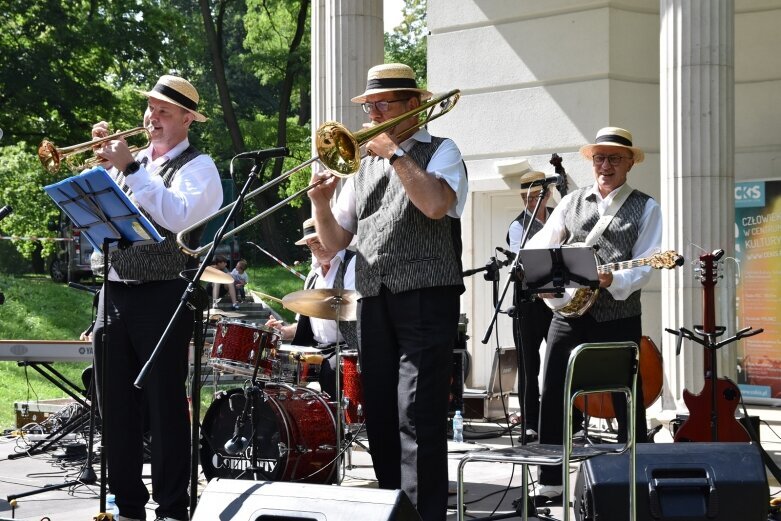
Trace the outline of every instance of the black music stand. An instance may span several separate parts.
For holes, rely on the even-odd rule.
[[[102,391],[100,397],[102,419],[105,424],[107,413],[105,402],[105,361],[110,351],[107,325],[108,305],[108,264],[109,254],[116,249],[160,242],[164,240],[151,223],[127,196],[103,167],[99,166],[43,188],[47,194],[71,220],[75,228],[85,236],[96,251],[103,255],[104,296],[103,331],[102,343],[105,355],[102,360],[100,387]],[[106,486],[105,474],[106,470],[105,451],[101,451],[100,494],[100,512],[105,514]],[[78,480],[42,489],[33,493],[79,484],[83,482]],[[91,408],[91,425],[94,425],[94,399]],[[91,442],[87,458],[87,465],[91,465]],[[102,439],[102,444],[107,445],[105,430]]]

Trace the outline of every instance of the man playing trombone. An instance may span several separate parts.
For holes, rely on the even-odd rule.
[[[358,319],[361,373],[368,436],[374,469],[382,489],[403,489],[426,521],[445,521],[448,490],[447,444],[447,418],[452,356],[459,320],[459,296],[464,290],[462,278],[460,217],[467,195],[467,175],[461,154],[453,140],[431,136],[420,124],[416,110],[432,93],[417,87],[414,71],[403,63],[373,66],[368,73],[366,91],[352,99],[371,117],[367,128],[397,118],[401,121],[365,142],[370,157],[362,158],[359,172],[345,183],[332,212],[329,203],[338,181],[327,172],[315,176],[326,181],[309,191],[320,241],[332,251],[342,250],[357,234],[356,289],[362,296]]]
[[[193,317],[181,312],[142,390],[134,388],[134,381],[157,344],[176,309],[187,284],[179,275],[192,260],[178,249],[175,234],[218,210],[222,202],[222,190],[218,172],[211,158],[195,149],[188,141],[189,127],[193,121],[206,121],[205,117],[197,112],[198,92],[187,80],[165,74],[151,90],[143,93],[148,99],[143,124],[150,134],[150,146],[133,156],[124,140],[114,139],[105,142],[96,152],[109,163],[110,173],[165,237],[166,241],[112,252],[104,279],[109,288],[108,323],[106,332],[103,327],[104,294],[101,290],[94,334],[96,369],[100,371],[105,361],[105,389],[100,389],[107,411],[103,424],[107,445],[108,482],[124,520],[144,520],[149,493],[142,479],[144,418],[148,414],[152,443],[152,486],[158,520],[188,520],[188,488],[190,464],[189,416],[185,382],[188,372],[188,350],[193,327]],[[92,138],[108,136],[107,122],[93,125]],[[189,234],[192,241],[200,239],[198,231]],[[103,345],[103,333],[109,336],[109,345]]]

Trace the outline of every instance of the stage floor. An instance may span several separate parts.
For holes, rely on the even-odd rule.
[[[8,455],[20,451],[19,439],[8,436],[0,440],[0,519],[40,520],[47,516],[51,521],[91,521],[99,512],[99,485],[82,485],[39,493],[18,499],[14,511],[6,500],[8,496],[14,496],[37,490],[48,485],[60,485],[74,479],[80,468],[65,464],[63,458],[57,456],[57,452],[40,455],[8,459]],[[512,503],[521,496],[520,486],[521,482],[520,469],[508,464],[472,462],[465,467],[467,518],[479,518],[487,516],[496,510],[496,514],[514,512]],[[455,482],[457,465],[465,450],[479,450],[510,445],[512,440],[509,434],[500,435],[503,426],[491,423],[466,421],[465,434],[466,444],[449,443],[449,456],[451,491],[448,521],[455,520]],[[760,416],[762,445],[775,461],[781,465],[781,409],[766,407],[749,407],[749,414]],[[351,453],[351,466],[344,471],[341,487],[377,487],[368,453],[357,445]],[[656,443],[668,443],[672,440],[669,431],[664,427],[656,437]],[[771,494],[779,494],[779,484],[769,475]],[[553,517],[561,519],[562,507],[555,507],[550,510]],[[154,503],[149,503],[147,519],[154,519]],[[577,475],[577,469],[573,468],[570,475],[573,486]],[[150,482],[147,465],[144,481]],[[200,483],[201,490],[207,484],[203,478]],[[99,473],[99,464],[92,467]]]

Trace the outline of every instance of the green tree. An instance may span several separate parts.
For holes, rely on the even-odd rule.
[[[427,39],[428,31],[426,19],[426,0],[405,0],[402,10],[403,16],[401,23],[391,32],[385,34],[385,63],[404,63],[410,66],[416,72],[418,85],[424,88],[427,84]]]

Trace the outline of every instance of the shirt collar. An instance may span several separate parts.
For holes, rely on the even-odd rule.
[[[160,156],[157,160],[153,161],[151,157],[152,147],[151,145],[139,153],[136,159],[140,161],[142,158],[146,157],[150,163],[157,164],[161,164],[166,161],[169,161],[175,158],[183,152],[189,147],[189,140],[186,136],[185,139],[176,145],[164,155]]]
[[[618,192],[624,185],[620,186],[611,192],[607,196],[603,198],[599,189],[598,183],[595,182],[591,187],[587,195],[587,198],[601,202],[610,202],[614,199]]]
[[[337,266],[344,260],[345,250],[340,250],[331,260],[329,270]],[[312,259],[312,269],[317,270],[321,269],[321,264],[313,254]]]

